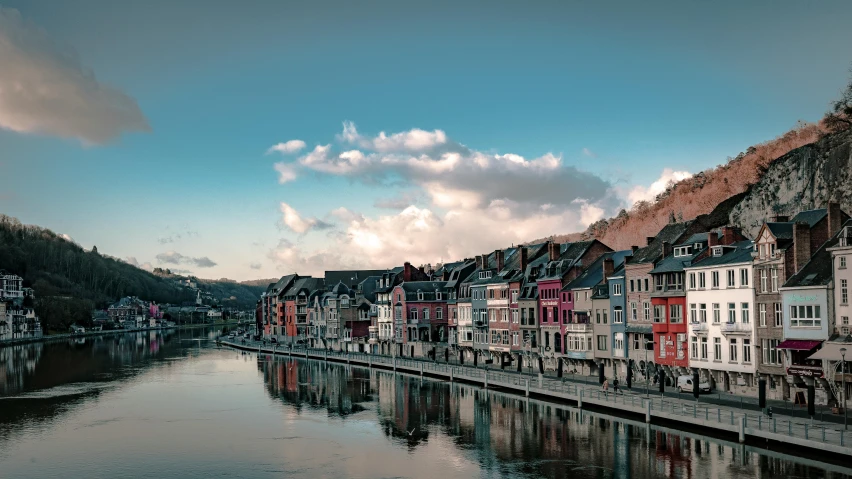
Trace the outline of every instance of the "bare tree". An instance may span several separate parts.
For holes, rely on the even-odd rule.
[[[849,83],[841,94],[840,98],[831,103],[831,109],[824,118],[825,125],[831,132],[837,132],[845,130],[852,127],[852,77]]]

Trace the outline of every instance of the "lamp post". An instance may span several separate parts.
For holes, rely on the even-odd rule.
[[[645,352],[645,369],[644,373],[646,378],[646,398],[649,398],[649,366],[647,357],[648,347],[649,344],[654,344],[654,342],[650,341],[646,338],[644,338]]]
[[[846,402],[845,379],[845,360],[846,348],[840,348],[840,350],[842,361],[841,365],[842,373],[842,396],[843,400],[842,402],[843,406],[844,422],[844,430],[848,429],[847,428],[847,421]]]

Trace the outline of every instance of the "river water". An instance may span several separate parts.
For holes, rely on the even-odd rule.
[[[694,478],[851,477],[852,469],[639,424],[473,387],[348,366],[246,353],[215,346],[215,330],[187,330],[164,333],[156,332],[0,348],[0,478],[226,477],[361,478],[526,478],[689,477]]]

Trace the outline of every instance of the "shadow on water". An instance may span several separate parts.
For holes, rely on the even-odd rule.
[[[852,469],[782,455],[737,444],[635,422],[460,384],[429,380],[389,372],[318,361],[259,355],[257,361],[268,394],[301,413],[307,408],[346,420],[351,417],[366,418],[378,421],[385,436],[412,452],[427,444],[433,434],[445,436],[460,450],[471,456],[484,468],[509,477],[728,477],[850,477]]]

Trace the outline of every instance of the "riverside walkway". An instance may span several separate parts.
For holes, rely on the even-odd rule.
[[[852,433],[833,423],[796,418],[769,417],[758,412],[747,411],[731,406],[705,404],[695,400],[648,396],[630,391],[603,391],[600,387],[541,376],[533,376],[415,359],[356,353],[337,352],[317,349],[264,346],[257,342],[241,343],[224,340],[220,343],[242,350],[352,364],[439,379],[469,383],[488,388],[497,388],[529,397],[566,402],[579,408],[605,410],[619,415],[640,418],[650,424],[668,424],[736,439],[741,443],[751,442],[760,443],[773,442],[797,449],[808,448],[811,454],[829,453],[833,455],[852,457]]]

